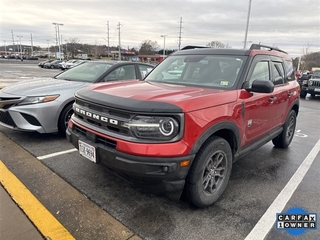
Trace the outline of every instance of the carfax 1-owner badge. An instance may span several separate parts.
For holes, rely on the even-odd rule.
[[[308,230],[317,230],[318,220],[317,213],[309,213],[303,209],[298,207],[294,208],[290,208],[287,212],[283,213],[277,213],[276,220],[276,229],[279,230],[284,230],[288,232],[289,234],[294,235],[300,235],[304,233]]]

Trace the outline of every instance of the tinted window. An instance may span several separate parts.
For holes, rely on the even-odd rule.
[[[295,77],[293,65],[292,61],[285,61],[285,69],[286,71],[285,82],[289,81],[296,80]]]
[[[272,67],[273,78],[272,80],[274,84],[275,85],[279,85],[284,83],[284,71],[283,66],[281,62],[273,62]]]
[[[152,68],[153,69],[152,67],[140,64],[139,65],[138,64],[139,68],[142,78],[143,79],[146,77],[149,72],[151,72]]]
[[[253,81],[257,79],[262,80],[268,80],[268,82],[271,78],[270,79],[269,66],[269,62],[267,61],[261,61],[256,64],[249,80],[249,86],[251,87]]]
[[[134,65],[130,64],[132,65],[127,65],[119,67],[115,69],[107,75],[104,79],[104,81],[121,80],[137,79]]]

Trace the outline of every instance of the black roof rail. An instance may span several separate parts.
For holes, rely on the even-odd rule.
[[[250,50],[256,49],[261,50],[261,48],[267,48],[271,50],[269,51],[273,50],[278,51],[283,53],[288,54],[288,53],[276,47],[274,47],[258,44],[252,44],[250,48]]]
[[[180,50],[183,50],[194,49],[199,48],[207,48],[209,47],[201,46],[195,46],[189,45],[184,47]]]

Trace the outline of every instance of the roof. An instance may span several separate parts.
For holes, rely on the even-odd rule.
[[[250,48],[251,49],[243,49],[221,48],[214,48],[199,46],[187,46],[183,48],[179,51],[173,53],[170,55],[201,55],[205,54],[214,55],[229,55],[248,56],[252,56],[261,54],[262,55],[266,55],[277,56],[283,58],[287,60],[291,60],[291,59],[288,54],[284,51],[275,47],[257,44],[252,44]]]

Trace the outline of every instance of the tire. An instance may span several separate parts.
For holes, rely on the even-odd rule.
[[[303,90],[301,90],[300,95],[301,98],[306,98],[307,92]]]
[[[50,68],[53,69],[55,68],[52,64]]]
[[[232,167],[232,160],[233,158],[231,149],[229,143],[224,139],[219,137],[213,136],[203,145],[197,154],[192,165],[187,178],[186,189],[188,199],[195,207],[201,208],[209,206],[218,200],[226,188],[229,181]]]
[[[296,122],[296,112],[293,110],[291,110],[287,117],[286,121],[283,127],[284,127],[282,133],[272,140],[273,144],[277,147],[282,148],[287,148],[290,144],[293,138],[295,132]]]
[[[73,113],[73,107],[72,109],[73,103],[69,103],[69,104],[65,106],[65,107],[62,111],[59,117],[58,123],[58,127],[59,133],[64,134],[65,134],[67,128],[68,122],[70,119]]]

